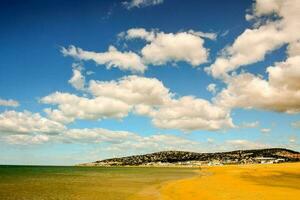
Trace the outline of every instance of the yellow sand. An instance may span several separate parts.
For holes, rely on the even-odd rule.
[[[240,165],[205,167],[200,169],[200,176],[188,179],[169,182],[162,186],[160,190],[160,199],[167,200],[300,200],[300,163],[285,163],[283,164]]]

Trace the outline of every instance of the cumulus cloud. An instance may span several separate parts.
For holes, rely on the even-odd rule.
[[[158,5],[163,3],[165,1],[163,0],[128,0],[130,1],[126,1],[122,2],[123,6],[127,9],[129,10],[133,8],[140,8],[145,7]]]
[[[13,107],[18,107],[19,106],[19,102],[15,100],[10,99],[8,100],[7,100],[0,98],[0,106]]]
[[[261,109],[279,112],[294,113],[299,113],[300,111],[300,70],[299,66],[300,60],[300,48],[299,41],[289,43],[287,53],[287,60],[280,62],[275,62],[272,66],[266,67],[267,79],[264,79],[260,76],[256,76],[249,73],[243,73],[227,77],[225,81],[228,87],[224,89],[217,95],[216,101],[224,106],[233,108],[236,107]]]
[[[5,134],[31,134],[35,133],[54,134],[58,134],[65,129],[65,126],[55,121],[50,120],[41,116],[40,114],[36,113],[32,113],[28,111],[21,112],[11,111],[6,111],[1,113],[0,114],[0,133]]]
[[[45,108],[44,111],[46,113],[48,117],[54,121],[56,121],[63,124],[67,124],[73,122],[75,119],[76,115],[67,115],[67,113],[62,111],[62,110],[57,109]],[[71,104],[70,106],[72,106]]]
[[[125,131],[110,130],[101,128],[87,128],[69,129],[58,123],[42,117],[37,113],[30,113],[26,111],[22,113],[18,113],[14,111],[8,111],[1,114],[0,120],[1,124],[0,131],[0,140],[13,145],[36,145],[49,142],[68,143],[85,143],[87,144],[94,143],[102,145],[101,151],[108,151],[113,154],[124,155],[139,153],[147,153],[156,151],[169,150],[202,151],[207,151],[207,149],[214,151],[237,149],[258,148],[266,147],[265,145],[255,142],[243,140],[235,140],[225,141],[225,143],[215,144],[214,140],[210,139],[204,142],[200,142],[188,139],[188,138],[165,134],[154,134],[147,136],[142,136],[136,133]],[[9,119],[13,120],[16,124],[8,123]],[[5,116],[5,121],[3,121],[3,116]]]
[[[298,42],[293,42],[289,44],[287,50],[287,54],[292,57],[295,56],[299,56],[300,54],[300,40],[296,41]]]
[[[267,71],[269,75],[269,84],[277,88],[284,88],[289,91],[296,93],[299,92],[300,88],[300,80],[299,82],[300,76],[300,66],[299,68],[300,60],[300,53],[299,55],[291,57],[289,57],[286,61],[280,62],[275,63],[275,66],[267,67]]]
[[[162,82],[155,78],[150,78],[135,76],[127,76],[122,78],[117,81],[96,81],[94,80],[90,81],[89,90],[95,97],[99,97],[103,96],[115,99],[118,99],[130,105],[136,105],[140,104],[151,105],[161,105],[169,101],[172,95],[169,91],[169,89],[164,86]]]
[[[155,39],[155,30],[149,31],[143,28],[133,28],[126,31],[127,32],[122,32],[119,34],[118,35],[119,39],[123,39],[123,38],[127,40],[138,39],[142,39],[146,41],[150,42]]]
[[[286,1],[280,0],[257,0],[253,8],[252,15],[247,17],[250,20],[254,20],[256,23],[255,28],[247,29],[239,36],[235,40],[233,44],[225,49],[222,54],[210,67],[206,69],[213,77],[222,78],[227,86],[218,94],[214,100],[216,104],[226,107],[230,109],[234,108],[259,109],[290,113],[300,113],[300,82],[299,84],[300,74],[299,66],[300,60],[300,34],[294,34],[300,32],[299,13],[300,7],[297,0]],[[239,74],[236,73],[228,74],[240,67],[264,60],[266,54],[284,45],[287,44],[287,58],[283,61],[274,63],[273,66],[268,66],[266,69],[267,78],[265,79],[261,76],[243,72]]]
[[[300,4],[295,0],[257,0],[252,12],[245,17],[254,22],[254,26],[245,30],[230,46],[225,48],[222,53],[207,70],[213,77],[222,78],[226,86],[217,94],[216,84],[209,84],[206,89],[217,96],[211,101],[193,96],[176,96],[157,79],[135,76],[128,76],[112,81],[102,81],[92,80],[87,84],[80,68],[73,67],[73,74],[69,82],[77,90],[87,89],[84,97],[68,93],[56,92],[42,98],[40,102],[54,106],[44,110],[49,118],[42,117],[39,113],[8,111],[0,113],[0,132],[4,140],[12,144],[40,144],[54,139],[65,142],[108,143],[111,150],[137,149],[158,150],[197,148],[200,143],[172,135],[157,134],[149,136],[142,136],[135,133],[124,131],[114,131],[100,128],[88,129],[68,129],[62,124],[68,124],[78,119],[93,120],[100,120],[108,118],[120,119],[126,117],[131,111],[135,114],[148,116],[156,127],[164,129],[178,129],[186,132],[197,130],[221,130],[235,127],[230,116],[231,108],[251,108],[269,110],[278,112],[295,113],[300,113],[300,72],[299,68],[300,58],[299,16]],[[87,51],[73,46],[62,48],[63,55],[72,57],[79,60],[91,60],[100,65],[105,65],[108,69],[114,67],[124,70],[142,73],[147,69],[147,65],[161,65],[183,61],[195,67],[208,61],[209,51],[204,45],[204,39],[216,40],[217,35],[213,33],[207,33],[191,30],[174,33],[167,33],[157,30],[148,30],[141,28],[133,28],[119,34],[119,38],[126,40],[142,39],[145,43],[140,52],[136,53],[131,51],[121,52],[111,45],[106,52]],[[287,44],[287,57],[285,61],[275,63],[266,69],[266,78],[245,72],[230,74],[241,66],[245,66],[263,60],[267,54]],[[227,140],[223,145],[224,149],[233,148],[237,149],[260,148],[269,146],[254,141],[242,140]],[[140,7],[162,3],[164,1],[132,0],[124,4],[127,8]],[[17,101],[0,99],[0,105],[15,107],[19,105]],[[255,128],[259,126],[259,121],[244,123],[240,127],[249,128]],[[260,132],[269,133],[270,129],[262,128]],[[298,122],[293,122],[292,127],[299,127]],[[208,143],[214,143],[214,139],[209,139]]]
[[[196,142],[183,138],[172,135],[156,134],[149,136],[142,136],[133,132],[123,131],[116,131],[99,128],[94,128],[70,129],[59,123],[43,117],[38,113],[32,113],[28,111],[21,112],[11,111],[6,111],[0,114],[0,139],[10,144],[19,145],[29,145],[40,144],[52,141],[67,143],[99,143],[108,144],[109,148],[112,148],[126,150],[130,149],[134,150],[138,148],[145,150],[149,149],[158,150],[169,149],[177,147],[181,147],[194,145],[198,144]]]
[[[192,30],[184,32],[172,33],[167,33],[161,32],[157,30],[148,31],[142,28],[133,28],[135,29],[130,29],[120,35],[122,37],[128,40],[137,38],[145,40],[148,43],[142,48],[141,52],[144,63],[155,65],[162,65],[171,62],[185,61],[195,67],[208,61],[209,50],[204,47],[204,38],[216,39],[216,35],[213,33],[209,33],[197,32]]]
[[[261,148],[270,147],[257,141],[239,140],[228,140],[224,142],[217,143],[211,138],[204,142],[199,142],[180,136],[165,134],[154,134],[147,136],[142,136],[136,133],[125,131],[111,130],[100,128],[80,128],[78,129],[64,129],[57,135],[52,135],[47,133],[39,132],[24,134],[17,133],[17,130],[11,132],[10,134],[0,135],[0,140],[4,141],[9,144],[16,145],[36,145],[48,142],[69,143],[79,143],[90,144],[92,143],[101,145],[101,152],[106,151],[112,154],[121,156],[122,155],[141,153],[147,153],[166,150],[178,150],[202,152],[226,151],[231,150],[238,149]]]
[[[73,94],[56,92],[41,99],[41,102],[47,104],[53,104],[58,105],[58,109],[44,109],[51,119],[64,123],[69,123],[77,119],[91,119],[96,120],[108,118],[121,118],[126,117],[128,113],[132,110],[134,106],[143,105],[155,106],[156,105],[161,105],[169,101],[172,95],[166,87],[158,80],[154,78],[149,78],[134,76],[129,76],[121,78],[117,81],[99,81],[91,80],[89,86],[89,91],[93,96],[92,98],[82,97]]]
[[[236,69],[242,66],[254,63],[263,60],[266,54],[272,50],[279,48],[283,44],[279,37],[279,36],[274,38],[269,35],[277,35],[277,28],[270,25],[268,26],[264,26],[254,30],[250,29],[245,30],[245,32],[236,39],[233,45],[225,49],[225,55],[218,58],[216,60],[210,67],[205,69],[215,77],[224,77],[227,73]]]
[[[271,67],[267,69],[270,77],[268,81],[249,73],[244,73],[231,77],[228,81],[227,88],[224,89],[216,96],[215,101],[219,104],[223,106],[233,108],[237,107],[249,109],[253,108],[273,111],[280,112],[292,113],[296,113],[300,112],[300,93],[298,87],[298,82],[292,79],[283,81],[282,77],[288,74],[292,67],[286,67],[283,69],[276,70],[282,65],[279,64],[275,69]],[[276,73],[286,74],[284,75],[277,76]],[[297,76],[297,72],[293,72],[295,74],[290,76]],[[281,85],[277,84],[281,81]],[[293,69],[298,70],[297,67]]]
[[[114,46],[110,46],[107,52],[99,53],[90,51],[86,51],[80,48],[76,47],[72,45],[67,48],[62,48],[61,52],[62,52],[64,56],[70,56],[76,59],[81,60],[91,60],[100,65],[105,65],[107,69],[114,67],[118,68],[122,70],[128,70],[134,72],[143,73],[147,67],[144,65],[139,55],[135,53],[130,51],[126,52],[121,52],[117,50]]]
[[[179,129],[184,131],[203,130],[217,130],[229,128],[233,128],[234,126],[231,119],[229,111],[224,108],[215,105],[206,100],[197,98],[190,96],[185,96],[178,99],[173,99],[171,102],[155,111],[151,112],[151,116],[153,117],[153,124],[158,127],[166,129]]]
[[[294,34],[300,32],[300,26],[299,22],[300,14],[299,12],[300,8],[299,2],[296,0],[284,1],[286,0],[257,0],[254,6],[252,18],[256,20],[259,25],[251,29],[246,29],[241,35],[237,37],[233,44],[225,49],[223,55],[216,59],[214,63],[208,68],[206,70],[215,77],[226,77],[228,72],[235,70],[240,67],[254,63],[263,60],[266,54],[286,44],[296,43],[300,38],[299,34]],[[270,19],[265,22],[259,18],[262,16],[269,16],[273,14],[278,15],[278,18],[274,20]]]
[[[83,119],[96,120],[108,118],[115,118],[119,119],[125,117],[128,113],[130,109],[130,106],[122,101],[121,100],[104,97],[89,98],[77,96],[73,94],[56,92],[44,97],[40,101],[45,104],[49,104],[58,105],[58,110],[52,110],[48,109],[46,110],[50,118],[62,122],[70,122],[76,119]]]
[[[140,115],[144,115],[150,117],[154,125],[160,128],[169,129],[178,129],[186,131],[201,130],[219,130],[225,128],[230,128],[234,127],[230,114],[230,110],[216,105],[204,99],[189,96],[185,96],[177,98],[163,84],[163,83],[155,78],[150,78],[135,76],[127,76],[115,81],[100,81],[90,80],[88,90],[93,97],[80,97],[73,94],[56,92],[41,99],[41,103],[57,105],[57,109],[45,109],[45,111],[51,119],[63,123],[69,123],[77,119],[85,119],[98,120],[108,118],[122,118],[127,116],[129,112]]]
[[[284,0],[256,0],[253,10],[254,10],[253,17],[258,17],[264,15],[266,15],[274,13],[278,13],[282,7],[284,2]]]
[[[85,77],[84,77],[79,69],[72,69],[73,73],[72,77],[71,78],[68,82],[76,89],[79,90],[83,90],[84,88],[85,81]]]
[[[48,142],[73,143],[80,143],[91,144],[89,143],[103,144],[104,146],[102,150],[106,150],[112,152],[126,152],[126,154],[138,151],[139,153],[144,152],[148,152],[164,150],[172,150],[176,149],[187,150],[194,150],[199,147],[199,143],[185,138],[172,135],[160,134],[155,134],[148,136],[142,136],[136,133],[125,131],[114,131],[106,129],[98,128],[84,128],[82,129],[66,129],[61,131],[59,135],[48,135],[44,133],[35,134],[15,134],[5,135],[0,137],[1,140],[9,144],[16,145],[33,145],[42,144]]]
[[[134,28],[118,34],[118,38],[127,40],[138,39],[146,40],[146,44],[137,54],[131,51],[121,52],[117,50],[114,46],[109,46],[108,51],[104,52],[99,52],[87,51],[72,45],[67,48],[62,47],[61,51],[64,56],[70,56],[78,60],[91,60],[100,65],[105,65],[107,69],[114,67],[124,70],[136,73],[142,73],[147,69],[147,65],[151,64],[157,66],[182,61],[186,62],[195,67],[208,61],[209,51],[208,49],[204,47],[204,38],[215,40],[217,35],[214,33],[206,33],[192,30],[175,33],[165,33],[158,30],[154,30],[148,31],[142,28]],[[84,82],[84,78],[78,69],[73,69],[73,78],[69,81],[74,87],[81,88]]]
[[[212,94],[216,94],[217,90],[217,85],[212,83],[213,84],[209,84],[206,89],[208,89],[206,90],[212,93]]]

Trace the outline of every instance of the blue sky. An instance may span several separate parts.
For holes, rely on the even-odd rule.
[[[282,147],[299,150],[300,107],[299,84],[300,79],[299,62],[300,58],[299,25],[295,20],[298,16],[299,7],[296,1],[291,1],[291,5],[274,1],[224,1],[141,0],[112,1],[2,1],[0,11],[0,53],[1,57],[0,72],[0,164],[50,164],[67,165],[110,157],[127,155],[173,149],[206,152],[240,149],[272,147]],[[211,84],[212,91],[206,88]]]

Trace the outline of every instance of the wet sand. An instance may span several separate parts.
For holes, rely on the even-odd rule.
[[[271,164],[249,165],[214,166],[212,167],[202,167],[199,171],[199,175],[192,178],[168,182],[160,188],[160,199],[167,200],[246,200],[282,200],[286,199],[291,200],[295,200],[300,198],[300,163],[285,163],[281,164]]]

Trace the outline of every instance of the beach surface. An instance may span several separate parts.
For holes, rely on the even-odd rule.
[[[160,199],[167,200],[246,200],[281,200],[285,199],[292,200],[298,200],[300,196],[300,163],[285,163],[281,164],[271,164],[249,165],[216,166],[209,167],[202,167],[199,171],[199,175],[195,177],[176,181],[171,181],[163,185],[160,189]]]

